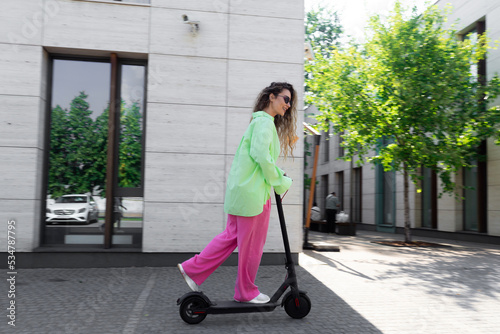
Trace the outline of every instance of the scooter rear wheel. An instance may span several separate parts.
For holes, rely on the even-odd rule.
[[[181,317],[186,323],[191,324],[198,324],[206,318],[206,313],[198,310],[205,308],[209,306],[206,301],[202,298],[198,296],[192,296],[185,299],[180,306],[179,311]]]
[[[300,319],[308,315],[310,311],[311,307],[311,302],[308,296],[303,293],[299,293],[298,298],[294,298],[292,294],[289,294],[286,298],[284,302],[284,307],[287,314],[291,317],[295,319]]]

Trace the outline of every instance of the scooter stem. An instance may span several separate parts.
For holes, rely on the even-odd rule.
[[[293,263],[289,242],[286,225],[284,215],[283,213],[282,202],[280,195],[275,192],[276,203],[278,211],[279,218],[284,245],[286,258],[286,262],[287,266],[288,266]]]

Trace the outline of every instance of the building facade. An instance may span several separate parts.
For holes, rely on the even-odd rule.
[[[431,236],[498,243],[500,239],[500,213],[497,203],[500,196],[500,146],[494,145],[494,139],[489,139],[480,148],[486,155],[486,161],[477,163],[477,167],[463,170],[455,176],[455,181],[458,186],[467,186],[460,193],[464,199],[458,200],[446,194],[439,198],[440,187],[439,180],[429,171],[423,170],[422,192],[418,193],[414,185],[410,183],[410,217],[414,235]],[[402,232],[404,224],[403,182],[402,175],[391,172],[384,172],[381,166],[366,165],[359,167],[337,159],[344,155],[341,145],[342,135],[323,133],[321,141],[317,175],[317,184],[315,198],[324,213],[325,196],[334,190],[342,201],[342,210],[350,214],[354,222],[360,223],[359,227],[389,232]],[[500,23],[497,19],[500,14],[500,2],[485,0],[443,0],[436,3],[441,9],[451,2],[452,8],[447,24],[455,23],[458,34],[457,38],[469,38],[475,34],[487,31],[489,38],[493,41],[500,39]],[[488,80],[494,75],[500,73],[500,51],[494,49],[489,52],[485,61],[474,70],[480,75],[485,75]],[[306,164],[305,173],[312,176],[313,156],[307,156],[307,150],[313,154],[312,141],[308,137],[306,147]],[[312,106],[305,110],[306,114],[317,114],[317,110]],[[313,118],[307,120],[313,123]],[[305,197],[309,196],[307,191]]]
[[[4,223],[0,228],[6,237],[8,222],[15,221],[16,231],[15,248],[25,266],[75,265],[73,258],[78,257],[81,265],[168,265],[202,250],[211,239],[225,228],[226,217],[223,207],[226,177],[239,142],[250,120],[254,101],[260,90],[274,81],[288,81],[296,87],[299,95],[299,124],[302,124],[303,48],[303,1],[277,1],[270,7],[266,1],[215,0],[210,1],[136,0],[120,1],[90,0],[8,0],[2,2],[0,48],[0,98],[2,102],[0,141],[1,166],[0,210]],[[300,139],[293,158],[280,159],[279,165],[295,180],[284,202],[292,252],[300,253],[302,243],[303,143]],[[277,215],[273,209],[264,258],[281,263],[283,249]],[[90,195],[87,201],[79,197],[59,199],[62,195]],[[97,206],[99,219],[88,218],[93,206]],[[0,247],[7,249],[7,238],[1,237]],[[45,221],[49,215],[55,219],[51,225]]]

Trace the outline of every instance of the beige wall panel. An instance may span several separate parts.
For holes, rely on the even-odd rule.
[[[226,60],[220,59],[180,56],[169,56],[165,55],[151,54],[150,56],[148,70],[148,102],[174,103],[225,106],[227,90],[226,89]]]
[[[488,234],[493,235],[500,236],[500,207],[498,203],[500,202],[500,185],[491,186],[491,184],[488,188]]]
[[[500,236],[500,224],[497,219],[495,223],[496,224],[489,224],[488,236],[489,235],[496,236]],[[498,217],[499,214],[500,216],[500,212],[496,211],[492,215],[488,216],[492,218]]]
[[[487,166],[487,175],[488,185],[491,186],[499,186],[500,184],[500,160],[492,160],[494,161],[489,160]]]
[[[149,23],[150,8],[146,6],[132,6],[115,3],[86,2],[82,1],[62,1],[57,1],[59,8],[58,14],[45,22],[43,40],[43,45],[68,48],[134,52],[147,53],[149,40]]]
[[[277,166],[286,172],[288,176],[292,177],[293,183],[291,187],[286,195],[284,199],[284,204],[292,204],[301,205],[303,201],[302,195],[303,191],[303,158],[294,158],[296,159],[288,158],[285,160],[281,157],[277,162]],[[319,196],[322,193],[318,193]],[[315,190],[318,191],[318,189]]]
[[[225,185],[224,170],[224,155],[218,155],[186,154],[146,152],[145,191],[145,201],[184,203],[222,203],[224,198]]]
[[[288,233],[291,251],[297,253],[302,251],[303,238],[302,227],[303,222],[302,215],[302,205],[288,205],[284,202],[283,210]],[[264,250],[264,252],[270,252],[275,253],[284,252],[283,242],[276,205],[274,204],[275,200],[273,196],[271,211],[268,234]]]
[[[412,210],[412,213],[411,213],[414,224],[413,227],[418,227],[416,228],[422,227],[422,210],[420,209],[415,209],[417,210]]]
[[[362,223],[365,224],[375,225],[375,213],[374,209],[367,209],[363,208],[362,211]]]
[[[146,140],[146,151],[163,152],[194,153],[209,154],[224,154],[225,134],[225,107],[219,107],[192,105],[169,104],[157,103],[149,103],[148,106]]]
[[[40,200],[19,200],[21,199],[9,200],[4,198],[0,200],[0,211],[2,215],[3,222],[0,225],[0,232],[4,237],[0,238],[0,246],[2,250],[7,251],[7,222],[13,220],[16,224],[12,224],[15,228],[15,233],[16,241],[15,248],[16,252],[30,252],[35,248],[39,246],[39,239],[40,223],[38,220],[38,215],[40,211]]]
[[[254,62],[234,60],[229,60],[228,87],[228,105],[232,106],[253,108],[254,103],[257,96],[263,88],[267,87],[272,82],[285,81],[291,83],[294,87],[298,94],[298,103],[297,110],[303,110],[303,79],[302,64],[289,64],[266,62]]]
[[[302,20],[291,20],[266,17],[261,17],[238,15],[230,15],[229,44],[229,59],[238,59],[264,61],[273,61],[291,63],[303,64],[304,56],[304,51],[303,46],[304,40],[303,31],[304,29]]]
[[[437,219],[438,223],[438,230],[453,232],[457,231],[461,231],[463,228],[462,202],[455,199],[454,195],[445,194],[439,199],[437,204],[438,208],[438,215]],[[461,172],[459,176],[452,177],[452,181],[460,183],[461,177]],[[438,181],[438,192],[442,191],[442,187]]]
[[[485,13],[485,0],[473,0],[474,4],[471,6],[467,3],[471,0],[440,0],[438,3],[439,8],[444,9],[448,4],[452,4],[452,13],[448,17],[448,25],[456,24],[455,29],[459,31],[464,29],[474,22],[481,18]]]
[[[209,57],[226,58],[228,51],[227,47],[228,33],[228,15],[218,13],[189,11],[185,10],[159,9],[153,9],[151,17],[151,39],[150,52],[154,53]],[[183,21],[182,15],[186,14],[190,20],[199,21],[199,31],[194,35],[192,34],[191,25]]]
[[[363,176],[362,185],[362,189],[363,195],[367,195],[374,196],[376,191],[376,183],[375,178],[364,178]],[[365,172],[366,168],[363,168],[363,173]]]
[[[229,107],[227,110],[227,117],[226,140],[226,154],[233,155],[235,154],[242,138],[252,118],[252,114],[253,112],[252,108],[246,108]]]
[[[488,193],[488,204],[487,211],[495,215],[496,213],[498,216],[498,218],[493,220],[493,221],[497,221],[500,225],[500,184],[492,185],[490,182],[487,189]],[[491,225],[492,221],[488,218],[488,225]]]
[[[487,64],[488,80],[495,74],[500,74],[499,67],[500,50],[496,49],[489,49],[488,52],[486,62],[487,60]],[[500,25],[495,27],[491,27],[488,20],[487,27],[487,36],[491,39],[490,46],[494,47],[495,45],[494,41],[500,36]],[[492,31],[493,28],[496,31]],[[500,12],[499,14],[496,15],[500,15]]]
[[[40,115],[44,113],[44,101],[38,97],[30,96],[0,95],[0,104],[5,112],[0,113],[0,142],[2,146],[33,147],[37,147],[41,148],[41,144],[43,120],[40,123]]]
[[[51,87],[49,87],[49,54],[44,48],[42,51],[41,76],[41,81],[40,96],[43,101],[45,101],[48,97],[49,93],[51,93]],[[42,110],[40,111],[44,110],[46,109],[40,109]]]
[[[375,194],[366,194],[364,193],[362,197],[362,209],[365,210],[372,210],[373,215],[375,215]]]
[[[223,214],[222,204],[182,203],[158,203],[146,202],[143,232],[143,252],[199,252],[218,234],[223,231],[224,228],[222,224]]]
[[[42,48],[38,46],[19,45],[15,48],[8,44],[0,44],[0,73],[0,87],[2,87],[1,94],[10,95],[17,95],[40,96],[41,88],[42,54]]]
[[[438,225],[438,230],[442,231],[453,232],[459,231],[461,229],[457,229],[456,212],[452,210],[447,210],[441,209],[439,210],[438,211],[437,217]]]
[[[40,157],[39,150],[35,148],[0,147],[0,161],[3,161],[0,165],[0,175],[2,175],[2,185],[0,188],[0,198],[5,199],[25,199],[32,200],[38,198],[37,186],[41,181],[37,174],[41,173]]]
[[[252,1],[240,0],[230,0],[230,13],[259,16],[279,17],[286,18],[293,18],[299,20],[303,20],[304,14],[304,5],[303,1],[276,0],[272,2],[264,0],[256,0]]]
[[[212,12],[227,13],[229,8],[229,0],[213,0],[209,1],[189,0],[185,0],[181,1],[177,0],[151,0],[151,6],[156,7],[178,9],[192,10]]]
[[[43,16],[50,17],[57,14],[58,11],[53,0],[50,6],[50,2],[44,6],[44,1],[40,0],[2,0],[2,9],[0,13],[0,43],[11,43],[13,48],[18,47],[14,44],[29,44],[34,45],[41,44],[42,29],[43,23]]]
[[[405,226],[405,222],[404,209],[400,209],[396,210],[396,226],[400,227],[404,227]],[[412,228],[416,226],[414,216],[415,218],[415,210],[411,209],[410,210],[410,225]]]
[[[40,148],[42,150],[46,149],[45,148],[45,129],[50,127],[50,125],[45,123],[46,121],[46,110],[47,106],[46,101],[40,98],[39,100],[38,115],[35,116],[38,117],[38,121],[37,128],[38,134],[37,139],[38,139],[36,147]]]
[[[318,161],[316,174],[318,178],[319,175],[324,175],[328,174],[332,171],[332,167],[328,164],[320,164],[320,162]],[[312,158],[308,160],[308,163],[311,165],[308,165],[308,171],[309,177],[312,177],[312,173],[314,164],[314,155],[311,155]],[[313,154],[314,154],[314,150],[310,153]]]

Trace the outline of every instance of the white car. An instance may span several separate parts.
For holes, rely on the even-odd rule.
[[[98,207],[92,196],[83,194],[72,194],[70,195],[63,195],[56,200],[54,204],[48,206],[46,210],[46,224],[59,223],[83,223],[87,224],[98,221]]]

